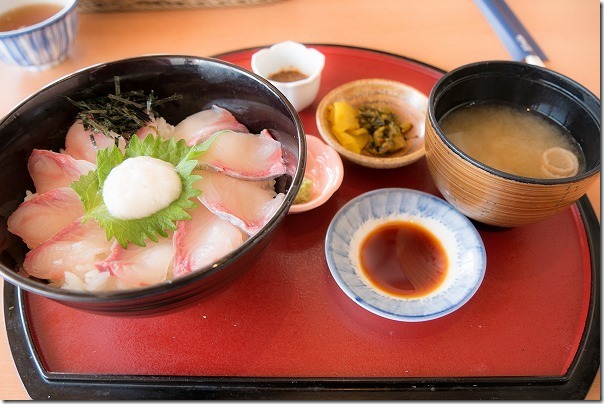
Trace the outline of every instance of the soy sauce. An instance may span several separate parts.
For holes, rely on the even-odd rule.
[[[427,229],[423,226],[413,222],[401,221],[394,221],[379,226],[369,233],[361,243],[360,250],[360,260],[363,273],[375,287],[388,294],[400,297],[420,297],[429,294],[443,283],[448,269],[449,261],[445,250],[440,241]]]

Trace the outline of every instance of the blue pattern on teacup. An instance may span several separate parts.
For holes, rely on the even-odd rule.
[[[408,189],[388,188],[365,193],[348,202],[334,217],[327,231],[325,250],[328,266],[337,283],[348,296],[367,310],[384,317],[401,321],[423,321],[437,318],[453,312],[463,305],[475,294],[483,279],[486,267],[486,253],[480,236],[470,221],[445,201],[427,193]],[[362,234],[379,224],[391,220],[412,220],[422,224],[434,233],[443,243],[450,261],[449,269],[444,283],[431,294],[417,298],[403,298],[389,295],[372,286],[365,278],[351,256],[359,251],[352,251]]]
[[[77,1],[69,8],[63,10],[51,19],[48,24],[38,24],[18,30],[0,33],[0,60],[5,63],[12,64],[35,70],[45,69],[56,65],[66,58],[73,43],[78,26],[78,14],[76,9]]]

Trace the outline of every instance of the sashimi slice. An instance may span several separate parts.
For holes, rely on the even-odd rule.
[[[7,221],[8,230],[12,233],[22,238],[30,249],[34,249],[49,239],[61,230],[73,222],[84,214],[84,208],[77,194],[70,187],[61,187],[50,191],[40,194],[28,199],[20,204],[18,208],[10,215]]]
[[[171,266],[174,254],[174,250],[171,238],[160,238],[157,243],[152,242],[148,242],[146,247],[141,247],[130,244],[126,250],[117,243],[112,246],[110,255],[104,260],[95,265],[101,272],[108,271],[125,284],[132,287],[138,287],[152,285],[165,281],[168,277],[168,272]]]
[[[23,267],[28,274],[37,278],[55,280],[62,279],[65,271],[72,271],[79,266],[91,266],[94,262],[107,256],[111,249],[112,242],[108,241],[104,230],[93,220],[89,220],[83,223],[79,220],[76,220],[39,246],[26,254]]]
[[[28,160],[28,169],[34,184],[37,193],[43,193],[60,187],[64,187],[68,186],[82,175],[94,170],[96,165],[88,161],[75,159],[67,154],[58,153],[48,150],[34,149]]]
[[[243,133],[226,130],[221,132],[212,142],[208,149],[198,157],[200,167],[206,170],[221,172],[235,178],[250,180],[261,180],[272,179],[283,175],[287,170],[282,155],[281,144],[270,136],[269,132],[264,130],[259,134]]]
[[[165,119],[160,117],[161,118],[153,118],[151,122],[137,131],[136,135],[143,141],[148,135],[158,136],[159,135],[162,139],[166,140],[174,136],[175,127],[169,124]]]
[[[190,147],[191,146],[203,142],[216,132],[227,129],[239,132],[248,132],[247,127],[236,120],[236,118],[227,110],[215,105],[210,109],[203,110],[189,116],[175,126],[174,135],[177,140],[184,139]]]
[[[85,130],[82,121],[78,119],[74,123],[70,128],[67,133],[65,141],[65,148],[64,153],[69,155],[77,160],[85,160],[95,164],[98,150],[115,146],[115,140],[108,137],[100,132],[95,132],[91,130]],[[125,139],[119,138],[118,146],[123,150],[125,146]]]
[[[117,290],[122,288],[118,280],[107,271],[103,272],[92,266],[92,269],[82,272],[81,270],[76,272],[65,271],[65,279],[59,282],[54,282],[54,286],[60,287],[64,289],[83,291],[93,291],[95,292]]]
[[[240,230],[228,221],[220,218],[214,214],[198,201],[197,207],[190,212],[192,219],[178,222],[178,227],[173,237],[174,249],[174,265],[173,269],[174,277],[180,277],[211,264],[233,251],[243,243],[245,237]]]
[[[223,174],[204,171],[199,171],[195,173],[203,177],[193,185],[203,192],[197,197],[209,210],[219,217],[227,220],[247,234],[252,235],[256,233],[272,218],[279,208],[285,197],[283,193],[276,194],[268,186],[268,181],[247,181],[234,178]]]

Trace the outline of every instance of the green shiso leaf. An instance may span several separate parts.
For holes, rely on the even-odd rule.
[[[142,141],[136,136],[132,137],[124,153],[119,148],[115,147],[99,150],[97,157],[97,168],[73,183],[71,187],[79,195],[85,210],[84,220],[94,219],[105,229],[108,240],[115,238],[122,247],[127,248],[129,243],[144,247],[147,240],[158,241],[158,236],[168,237],[168,231],[177,230],[176,222],[182,220],[188,220],[192,218],[187,211],[197,207],[191,199],[196,197],[202,192],[192,186],[201,176],[191,174],[199,162],[195,159],[209,147],[218,134],[199,145],[190,148],[183,139],[177,142],[174,138],[164,141],[160,137],[148,136]],[[171,163],[175,168],[182,181],[182,190],[180,196],[167,207],[145,218],[129,220],[123,220],[111,216],[104,203],[102,196],[103,185],[111,170],[120,164],[126,159],[139,156],[150,156]]]

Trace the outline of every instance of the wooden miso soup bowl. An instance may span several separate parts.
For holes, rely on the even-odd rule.
[[[444,75],[435,85],[430,93],[426,118],[425,148],[428,167],[435,184],[445,199],[465,215],[479,222],[500,227],[515,227],[540,221],[573,204],[586,193],[587,188],[597,179],[601,168],[600,101],[597,97],[575,81],[548,69],[518,62],[500,61],[486,61],[464,65]],[[585,157],[585,170],[571,177],[552,179],[526,178],[500,171],[472,158],[455,146],[447,137],[440,125],[442,117],[456,108],[485,101],[495,101],[510,104],[542,114],[565,128],[578,142]]]

